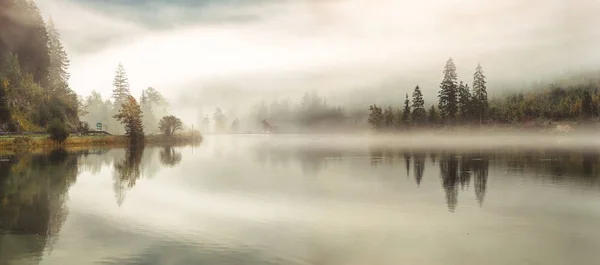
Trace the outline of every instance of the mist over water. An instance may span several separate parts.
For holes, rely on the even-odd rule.
[[[88,112],[81,120],[121,135],[120,124],[113,120],[114,103],[110,103],[116,66],[122,63],[133,95],[140,100],[151,92],[160,104],[143,104],[145,134],[158,134],[158,120],[171,114],[183,119],[183,131],[199,130],[204,138],[200,145],[133,148],[54,150],[46,153],[0,153],[0,264],[232,264],[339,265],[362,264],[545,264],[591,264],[600,259],[600,142],[596,127],[599,99],[596,78],[600,65],[600,4],[593,0],[533,0],[529,1],[433,0],[428,1],[362,0],[144,1],[36,0],[45,19],[51,16],[71,61],[69,86],[82,97],[88,97]],[[437,105],[444,62],[456,69],[456,83],[472,84],[476,65],[483,65],[490,103],[508,91],[531,91],[538,83],[549,84],[561,79],[574,87],[553,87],[549,95],[516,94],[485,112],[482,98],[462,97],[460,109],[478,111],[440,122],[435,115],[403,117],[410,113],[409,96],[417,85],[422,89],[420,111]],[[379,105],[382,116],[369,116],[369,105]],[[531,130],[507,129],[517,123]],[[407,111],[401,110],[405,94]]]
[[[359,135],[208,135],[200,146],[97,150],[5,157],[0,164],[0,217],[0,261],[10,264],[93,264],[188,264],[192,263],[237,264],[500,264],[530,262],[544,264],[585,264],[598,259],[600,209],[596,203],[600,197],[600,154],[595,147],[567,146],[557,148],[541,141],[536,145],[516,147],[534,138],[526,138],[504,146],[467,145],[466,139],[410,135],[388,138]],[[485,140],[494,143],[501,136],[488,136]],[[438,147],[425,144],[432,141],[440,143]]]

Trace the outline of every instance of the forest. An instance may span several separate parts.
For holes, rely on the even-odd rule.
[[[481,65],[477,65],[471,79],[460,81],[454,62],[451,57],[445,64],[437,98],[426,99],[417,84],[410,94],[397,94],[405,100],[403,106],[381,106],[374,104],[357,110],[350,106],[344,107],[328,103],[326,99],[315,92],[307,93],[295,103],[289,100],[273,100],[269,105],[264,100],[258,103],[240,119],[233,114],[229,116],[217,107],[212,115],[201,115],[197,121],[202,132],[212,129],[216,132],[240,132],[261,130],[261,123],[265,121],[278,127],[280,131],[311,132],[356,129],[368,124],[375,131],[392,131],[413,128],[432,128],[444,126],[489,125],[502,124],[516,126],[547,123],[551,121],[596,121],[600,110],[599,80],[592,79],[564,84],[555,83],[536,88],[529,87],[504,95],[488,99],[486,76]],[[61,40],[60,35],[51,18],[44,20],[36,4],[30,0],[0,0],[0,49],[0,130],[5,132],[44,131],[54,132],[64,128],[70,132],[86,131],[100,122],[103,130],[113,134],[142,136],[146,133],[153,134],[161,132],[161,128],[170,133],[182,128],[181,120],[175,119],[160,121],[169,115],[170,107],[164,96],[155,88],[145,88],[137,98],[131,95],[125,67],[118,63],[113,82],[113,90],[110,98],[104,98],[96,90],[86,97],[78,96],[69,85],[69,59]],[[397,88],[401,92],[407,88]]]
[[[144,89],[138,100],[131,95],[125,69],[120,63],[117,67],[113,84],[112,99],[103,99],[99,93],[93,92],[86,98],[77,95],[69,85],[69,59],[60,38],[60,34],[55,27],[51,18],[44,20],[35,2],[28,0],[0,0],[0,130],[7,132],[38,131],[50,131],[57,126],[71,132],[80,132],[89,130],[89,125],[104,124],[102,129],[114,134],[143,134],[145,125],[146,132],[155,133],[159,131],[159,118],[168,115],[168,104],[164,97],[154,88]],[[140,120],[136,125],[130,121],[133,114]]]
[[[414,88],[412,95],[406,94],[402,108],[389,106],[381,107],[374,104],[369,106],[369,116],[368,121],[374,130],[381,131],[405,130],[411,128],[420,128],[463,125],[495,125],[499,124],[519,126],[542,126],[552,121],[565,121],[590,122],[595,121],[599,114],[600,96],[598,92],[600,85],[599,80],[589,79],[568,84],[561,84],[557,83],[531,89],[527,92],[517,92],[507,93],[503,96],[488,100],[487,83],[481,64],[477,65],[474,72],[472,82],[472,88],[465,82],[459,81],[453,59],[447,59],[443,72],[444,76],[440,84],[437,101],[426,106],[424,98],[418,85]]]

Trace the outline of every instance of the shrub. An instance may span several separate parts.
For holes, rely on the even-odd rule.
[[[181,130],[183,127],[183,125],[180,119],[172,115],[168,116],[166,116],[161,119],[159,123],[159,128],[163,133],[164,135],[168,136],[172,136],[177,130]]]
[[[80,133],[88,133],[90,131],[89,124],[86,122],[82,122],[80,121],[77,128],[77,132]]]
[[[15,137],[12,141],[12,144],[17,147],[24,148],[26,148],[32,145],[32,139],[28,137],[21,136],[17,136],[19,137]]]
[[[59,143],[63,143],[67,138],[69,134],[65,123],[59,120],[53,120],[49,125],[47,129],[47,131],[50,135],[51,139]]]

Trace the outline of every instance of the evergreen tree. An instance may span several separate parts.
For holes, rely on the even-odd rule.
[[[127,99],[127,103],[122,103],[121,110],[113,117],[124,124],[125,130],[125,134],[130,138],[130,142],[134,144],[140,142],[144,138],[143,117],[141,109],[139,105],[134,97],[130,95]]]
[[[142,92],[145,93],[149,104],[155,117],[160,117],[167,116],[168,113],[170,108],[170,104],[169,103],[166,99],[159,91],[152,87],[149,87]]]
[[[585,90],[583,94],[582,104],[581,111],[583,115],[584,118],[589,118],[593,117],[593,107],[592,98],[590,92],[587,90]]]
[[[48,50],[49,54],[48,83],[46,91],[46,100],[50,100],[50,98],[54,97],[54,101],[59,101],[65,107],[64,115],[65,115],[64,119],[73,127],[79,123],[79,112],[80,108],[79,99],[76,93],[69,88],[68,81],[69,77],[68,68],[70,62],[62,44],[60,40],[60,34],[56,29],[51,18],[49,21],[47,30],[48,34]],[[63,118],[61,117],[53,117],[56,118]]]
[[[413,123],[418,124],[423,124],[426,122],[427,116],[426,109],[425,111],[424,105],[424,101],[422,93],[419,86],[416,86],[413,93],[412,98],[412,119]]]
[[[405,125],[403,121],[403,112],[401,109],[397,108],[395,111],[394,116],[394,128],[396,129],[400,129]]]
[[[470,119],[472,109],[471,106],[471,93],[470,93],[468,85],[463,84],[462,80],[458,87],[458,102],[459,114],[461,121],[466,122],[468,122]]]
[[[371,105],[369,108],[370,112],[369,116],[368,121],[371,125],[374,130],[379,130],[383,128],[384,126],[384,121],[383,112],[381,108],[376,105]]]
[[[449,58],[446,63],[443,73],[444,73],[444,77],[442,81],[440,86],[439,99],[439,106],[440,114],[443,121],[453,123],[455,119],[458,108],[457,103],[457,80],[456,67],[454,63],[452,58]]]
[[[394,127],[394,118],[395,118],[393,109],[391,108],[393,107],[388,107],[384,110],[383,115],[383,127],[387,128],[385,129],[390,129]]]
[[[474,75],[473,84],[473,93],[474,111],[478,117],[480,122],[481,123],[486,116],[488,107],[488,99],[486,87],[486,81],[483,72],[481,64],[477,65]]]
[[[50,17],[48,24],[48,35],[49,65],[49,75],[48,77],[49,89],[51,93],[63,93],[68,87],[68,80],[70,76],[68,69],[70,62],[62,44],[60,40],[60,33],[57,31],[51,18]]]
[[[120,63],[117,68],[115,76],[113,82],[113,86],[114,88],[112,94],[113,99],[116,106],[120,106],[125,103],[127,103],[130,95],[129,83],[126,74],[125,70],[122,64]]]
[[[0,129],[4,124],[8,124],[12,121],[10,108],[9,108],[8,104],[8,100],[6,92],[7,87],[8,83],[5,83],[0,80]]]
[[[223,113],[221,109],[218,107],[217,106],[213,115],[213,119],[215,122],[215,130],[218,132],[224,132],[226,126],[226,122],[227,118],[226,117]]]
[[[32,1],[24,0],[4,0],[0,2],[0,44],[0,56],[4,56],[6,52],[11,52],[17,55],[20,63],[21,69],[24,74],[31,74],[33,82],[40,84],[44,87],[47,83],[49,62],[48,43],[48,35],[45,23],[36,4]]]
[[[411,112],[410,101],[407,93],[405,97],[404,107],[403,112],[402,120],[405,125],[409,125],[411,121],[410,119],[411,115]]]
[[[434,125],[439,123],[441,118],[440,117],[439,113],[436,110],[435,106],[432,105],[428,112],[428,117],[427,117],[429,125]]]

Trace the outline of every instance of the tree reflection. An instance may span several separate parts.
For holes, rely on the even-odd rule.
[[[165,146],[160,152],[160,160],[162,165],[172,167],[180,163],[182,156],[180,152],[175,151],[174,147],[169,146]]]
[[[466,192],[473,194],[478,204],[483,207],[489,184],[489,170],[491,162],[503,172],[509,172],[511,177],[519,176],[560,182],[587,187],[592,184],[600,184],[600,171],[598,165],[598,154],[593,150],[582,151],[562,150],[498,150],[478,151],[456,150],[430,150],[414,148],[410,150],[405,149],[380,146],[371,146],[366,150],[355,151],[356,155],[342,147],[337,148],[325,147],[311,147],[261,146],[257,155],[261,154],[270,157],[286,157],[291,160],[299,163],[304,173],[315,173],[319,171],[327,171],[327,162],[332,160],[324,158],[351,156],[352,160],[351,168],[366,167],[383,167],[384,170],[370,171],[374,174],[387,174],[392,171],[395,176],[406,173],[410,175],[411,168],[414,180],[418,187],[422,185],[426,167],[439,166],[440,172],[440,180],[444,193],[448,210],[454,212],[458,204],[459,192]],[[366,159],[359,159],[364,157],[365,153],[371,156]],[[429,158],[433,165],[426,162]]]
[[[473,171],[474,179],[474,185],[475,195],[478,202],[480,206],[482,206],[486,192],[487,187],[489,164],[489,158],[485,155],[480,155],[471,161],[471,167]]]
[[[449,211],[454,212],[457,204],[458,198],[458,185],[459,181],[458,174],[458,160],[455,153],[446,153],[441,156],[439,163],[440,167],[440,172],[442,181],[442,185],[444,189],[446,196],[446,200]]]
[[[70,154],[63,150],[56,150],[46,155],[38,155],[4,156],[0,161],[0,254],[0,264],[7,264],[13,259],[33,254],[38,261],[44,250],[54,242],[66,218],[68,211],[65,205],[67,198],[66,194],[69,188],[76,180],[78,169],[78,154]]]
[[[113,187],[118,206],[121,206],[125,199],[126,191],[134,187],[137,181],[141,176],[141,171],[140,166],[142,159],[144,148],[142,147],[133,147],[133,146],[126,149],[126,153],[124,158],[114,164]]]
[[[410,163],[411,157],[410,153],[406,152],[402,155],[404,156],[406,172],[407,178],[410,174]]]
[[[425,161],[426,155],[423,153],[416,153],[415,152],[413,162],[414,160],[414,177],[417,184],[419,187],[422,180],[424,172],[425,166]]]
[[[482,153],[478,154],[468,153],[464,153],[459,156],[455,153],[442,154],[439,161],[442,180],[442,185],[446,194],[446,200],[449,211],[454,212],[458,203],[458,189],[459,183],[463,190],[470,185],[472,175],[474,178],[474,185],[475,195],[480,205],[482,205],[485,196],[487,185],[489,162],[488,155]]]
[[[460,173],[459,177],[460,181],[461,189],[465,190],[464,189],[469,186],[471,178],[471,171],[470,173],[471,167],[471,162],[470,155],[466,154],[460,157]]]

